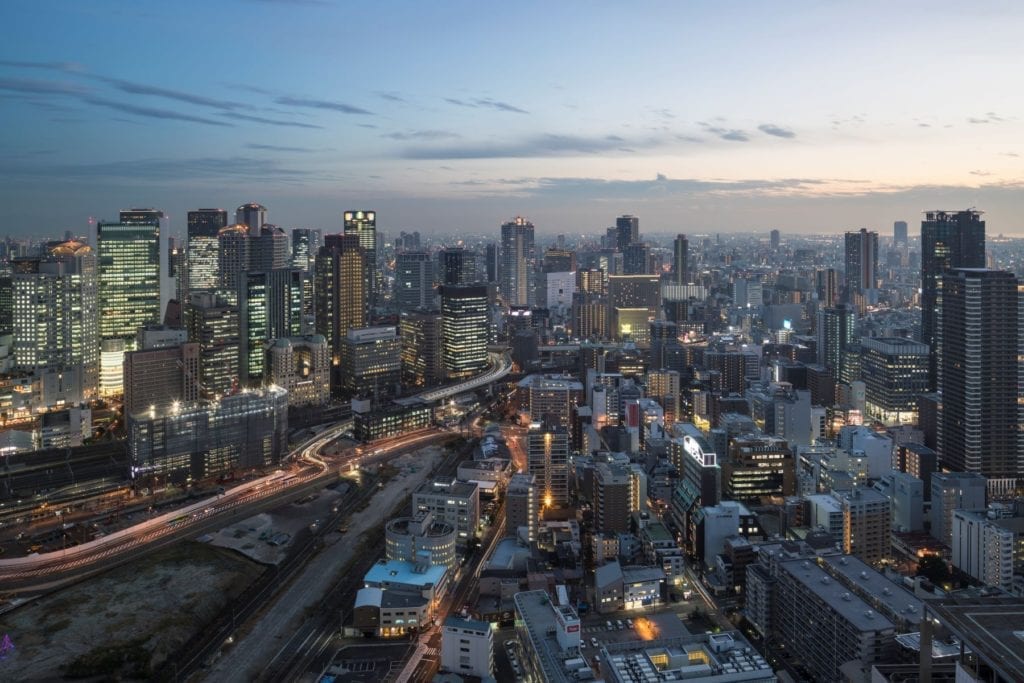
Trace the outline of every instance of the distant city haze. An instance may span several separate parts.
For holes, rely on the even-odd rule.
[[[644,233],[763,231],[830,234],[863,227],[889,235],[895,220],[906,220],[914,237],[923,209],[984,208],[990,235],[1024,233],[1024,93],[1018,86],[1023,64],[1024,7],[993,3],[721,4],[591,4],[526,2],[494,6],[463,2],[383,5],[325,0],[235,0],[217,3],[39,2],[5,5],[8,38],[0,48],[0,194],[7,235],[84,234],[89,218],[112,220],[123,207],[156,206],[168,213],[173,234],[183,234],[187,209],[259,201],[277,225],[342,231],[342,211],[355,205],[375,208],[381,231],[418,230],[425,234],[493,231],[512,215],[529,215],[539,235],[601,233],[619,213],[639,215]]]

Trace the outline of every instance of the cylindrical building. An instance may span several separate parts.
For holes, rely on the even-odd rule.
[[[420,511],[411,517],[402,517],[390,520],[386,526],[386,560],[415,562],[429,556],[430,564],[447,566],[453,572],[457,565],[456,550],[456,531],[453,525],[435,519],[430,511]]]

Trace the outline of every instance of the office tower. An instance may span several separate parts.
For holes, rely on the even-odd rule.
[[[240,355],[241,381],[249,386],[262,383],[265,372],[265,348],[268,342],[280,338],[296,337],[302,334],[304,283],[304,272],[294,267],[266,271],[247,272],[243,276],[237,295],[241,342]]]
[[[856,487],[851,491],[838,492],[834,493],[842,505],[843,519],[843,551],[873,565],[890,556],[891,506],[889,498],[876,490],[862,487]]]
[[[938,452],[944,467],[956,471],[978,472],[990,479],[1012,479],[1024,477],[1024,458],[1021,454],[1018,407],[1018,281],[1010,272],[971,268],[948,271],[943,274],[935,340],[939,356],[938,380],[942,406],[938,436]]]
[[[219,287],[219,246],[218,235],[221,228],[227,227],[227,211],[223,209],[195,209],[187,212],[187,277],[186,286],[182,288],[184,295],[194,291],[211,291]],[[187,301],[187,295],[183,301]]]
[[[396,255],[394,294],[395,303],[401,311],[432,307],[435,297],[434,280],[434,261],[426,251],[404,251]]]
[[[868,416],[878,420],[887,425],[917,423],[917,401],[920,394],[927,393],[928,346],[910,339],[894,337],[865,338],[861,339],[861,379],[865,384],[865,403]]]
[[[273,387],[224,397],[218,401],[190,403],[162,411],[145,411],[127,417],[129,459],[134,476],[160,475],[178,483],[206,478],[233,470],[250,470],[277,465],[287,453],[288,416],[286,391]]]
[[[536,260],[534,238],[535,229],[532,223],[522,217],[518,216],[501,226],[501,245],[500,288],[506,304],[510,306],[531,306],[535,304],[535,293],[534,272]]]
[[[908,242],[908,225],[906,221],[895,221],[893,229],[893,238],[894,246],[907,246]]]
[[[877,286],[878,276],[878,236],[876,232],[861,229],[857,232],[846,232],[845,237],[845,285],[848,301],[852,301],[853,295],[875,290]]]
[[[322,245],[322,234],[320,230],[304,228],[294,228],[292,232],[292,266],[307,271],[313,270],[316,255]]]
[[[253,234],[258,234],[262,229],[266,221],[267,208],[257,203],[249,203],[240,206],[236,209],[235,216],[235,223],[238,224],[246,225]]]
[[[325,235],[325,245],[320,249],[315,264],[315,319],[317,332],[326,338],[332,357],[332,387],[340,389],[342,379],[340,372],[341,355],[345,337],[350,329],[366,327],[366,303],[364,269],[365,265],[364,254],[357,235]]]
[[[199,344],[199,380],[202,393],[207,396],[220,396],[238,389],[241,338],[238,306],[229,303],[224,297],[213,292],[198,292],[190,295],[190,300],[185,309],[185,322],[189,341]]]
[[[677,370],[663,369],[653,369],[647,373],[647,395],[660,403],[664,410],[665,424],[669,425],[681,419],[680,390],[681,392],[680,374]]]
[[[576,272],[576,288],[577,292],[588,294],[602,294],[605,290],[605,272],[599,269],[589,268],[585,269],[578,269]]]
[[[488,283],[499,283],[500,261],[501,251],[496,243],[488,243],[485,248],[485,269],[486,279]]]
[[[358,239],[358,244],[362,248],[364,264],[363,271],[365,297],[369,306],[377,305],[379,292],[378,273],[378,250],[375,211],[345,211],[343,217],[344,235],[355,235]]]
[[[545,272],[538,273],[537,294],[537,307],[548,309],[559,321],[565,315],[571,306],[575,289],[576,274],[569,271]]]
[[[238,290],[242,274],[248,271],[251,263],[249,229],[245,224],[236,224],[231,226],[227,226],[219,230],[217,238],[218,242],[217,254],[218,262],[217,270],[218,276],[218,289],[232,298]]]
[[[819,364],[825,366],[829,371],[833,379],[839,379],[844,352],[853,343],[856,319],[854,309],[847,305],[841,304],[835,307],[823,309],[818,312],[817,337],[817,359]]]
[[[161,319],[161,272],[160,227],[145,223],[101,223],[97,224],[97,244],[99,275],[100,333],[102,339],[123,339],[127,347],[132,348],[139,327],[159,323]]]
[[[742,308],[753,309],[758,312],[764,303],[764,287],[762,282],[758,276],[755,277],[737,278],[733,284],[733,300],[734,306]]]
[[[541,508],[566,507],[569,502],[568,467],[570,444],[568,431],[564,427],[534,422],[530,427],[527,436],[528,473],[535,476],[540,495]]]
[[[641,275],[650,273],[650,247],[645,243],[639,242],[627,244],[623,250],[623,273],[626,275]]]
[[[724,499],[740,501],[759,501],[763,498],[791,496],[795,494],[795,462],[787,441],[778,437],[749,435],[735,438],[729,446],[729,457],[722,465],[722,490]]]
[[[935,340],[938,331],[937,316],[941,301],[942,276],[949,270],[957,268],[985,268],[985,223],[981,218],[982,211],[966,210],[961,212],[928,211],[921,225],[921,341],[930,346],[929,389],[935,391],[938,387],[938,368],[939,358]]]
[[[486,285],[449,285],[439,288],[441,300],[442,357],[447,375],[452,379],[470,377],[484,371],[488,365],[487,347],[489,335],[487,289]]]
[[[649,319],[657,318],[659,313],[661,298],[660,277],[656,275],[613,275],[608,277],[608,296],[610,308],[642,308],[647,310]]]
[[[598,340],[608,338],[608,300],[601,294],[575,292],[573,296],[572,315],[572,334],[582,340]]]
[[[81,400],[94,397],[99,389],[100,355],[100,335],[97,258],[91,248],[76,240],[48,246],[44,256],[12,259],[10,278],[12,353],[15,371],[26,372],[49,370],[76,375],[81,388]]]
[[[628,468],[620,464],[601,462],[594,465],[592,498],[594,509],[594,528],[596,532],[617,534],[628,532],[630,528],[631,498],[631,478]]]
[[[616,240],[615,246],[620,252],[625,250],[626,246],[639,241],[639,221],[638,217],[630,215],[624,215],[616,218],[615,232]]]
[[[539,496],[536,475],[527,473],[514,473],[511,478],[507,487],[505,501],[506,533],[519,537],[519,529],[525,529],[525,542],[535,541],[539,518]]]
[[[441,285],[463,285],[477,282],[475,254],[461,247],[448,247],[439,252],[438,258],[440,269],[439,278]]]
[[[770,248],[773,250],[778,250],[780,245],[780,232],[777,228],[770,231]]]
[[[576,253],[562,248],[549,248],[544,254],[542,272],[549,273],[574,272],[577,270],[576,263]]]
[[[416,251],[421,249],[421,237],[419,232],[415,231],[408,233],[401,231],[399,236],[394,243],[394,247],[396,252],[408,250]]]
[[[289,252],[289,241],[285,232],[276,226],[265,223],[258,232],[250,228],[249,237],[251,244],[249,254],[250,260],[247,271],[267,271],[289,267],[290,263]]]
[[[278,338],[267,349],[265,385],[280,387],[288,391],[288,406],[318,406],[327,403],[330,398],[330,355],[323,335],[309,335]]]
[[[986,506],[986,497],[987,481],[985,477],[975,472],[936,472],[932,474],[931,487],[931,535],[948,546],[952,546],[953,528],[953,514],[955,510],[984,510]]]
[[[519,394],[526,394],[525,406],[533,422],[546,422],[569,428],[571,424],[576,407],[585,403],[583,384],[574,378],[567,376],[560,377],[552,376],[533,375],[519,383]]]
[[[391,326],[349,329],[344,341],[341,360],[342,383],[343,389],[351,395],[373,396],[394,395],[401,378],[402,367],[401,360],[401,342],[396,328]]]
[[[172,347],[141,350],[126,353],[124,364],[124,413],[130,415],[151,409],[163,412],[177,404],[192,402],[199,400],[200,356],[200,344],[187,342]]]
[[[408,387],[425,388],[445,382],[446,375],[442,352],[442,330],[441,317],[439,311],[402,311],[399,324],[402,349],[401,353],[403,384]]]
[[[672,279],[675,284],[685,285],[689,283],[688,260],[688,240],[685,234],[678,234],[674,240],[673,245]]]

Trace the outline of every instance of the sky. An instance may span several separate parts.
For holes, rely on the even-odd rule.
[[[865,227],[889,234],[896,219],[916,224],[923,209],[983,209],[990,235],[1024,233],[1024,47],[1024,5],[1012,2],[405,2],[338,0],[65,0],[4,0],[5,39],[0,46],[0,193],[8,235],[83,233],[90,218],[113,220],[127,206],[162,207],[180,232],[188,209],[259,202],[268,207],[268,220],[283,226],[339,230],[344,209],[376,209],[379,230],[480,234],[494,230],[512,215],[528,216],[541,234],[597,234],[624,212],[640,216],[641,232],[768,231],[830,233]]]

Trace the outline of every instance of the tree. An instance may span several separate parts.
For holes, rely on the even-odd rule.
[[[950,577],[949,569],[944,560],[939,555],[926,555],[919,560],[917,568],[917,575],[925,577],[934,584],[939,585],[947,581]]]

